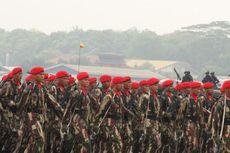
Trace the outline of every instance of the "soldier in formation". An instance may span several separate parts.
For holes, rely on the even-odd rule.
[[[204,81],[204,84],[191,80],[185,81],[182,83],[175,84],[174,80],[166,80],[162,82],[157,78],[153,77],[139,82],[133,82],[130,76],[112,76],[105,74],[101,75],[98,79],[85,72],[78,73],[75,78],[65,71],[58,71],[55,75],[45,73],[43,67],[35,67],[30,70],[28,75],[22,83],[22,79],[23,71],[21,67],[16,67],[8,74],[2,77],[0,85],[0,152],[7,153],[121,153],[165,153],[169,152],[181,153],[230,152],[230,80],[224,82],[219,92],[215,91],[215,83]]]

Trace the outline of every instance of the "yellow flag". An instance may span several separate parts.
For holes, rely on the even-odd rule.
[[[80,48],[84,48],[85,46],[81,41],[80,44]]]

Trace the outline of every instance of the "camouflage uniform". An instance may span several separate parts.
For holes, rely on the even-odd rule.
[[[101,103],[103,98],[102,99],[102,94],[100,89],[96,87],[94,88],[89,91],[89,95],[91,106],[91,110],[92,116],[95,116],[98,112],[100,108]],[[92,117],[92,121],[91,122],[95,124],[91,124],[91,135],[93,135],[92,138],[93,145],[92,147],[94,152],[98,152],[100,151],[100,147],[101,139],[100,133],[98,133],[97,124],[94,117]]]
[[[203,129],[204,127],[204,122],[202,106],[202,99],[196,95],[192,96],[191,95],[188,97],[184,98],[181,102],[181,104],[179,112],[177,117],[179,117],[176,119],[183,120],[184,120],[183,126],[187,140],[187,146],[183,148],[186,149],[184,148],[188,149],[185,151],[190,152],[194,151],[199,152],[200,150],[200,146],[201,140],[198,138],[201,138]]]
[[[4,150],[7,152],[11,152],[16,151],[19,149],[19,145],[18,147],[17,144],[20,138],[20,132],[22,127],[20,123],[20,119],[18,115],[16,114],[19,100],[21,92],[21,84],[20,82],[16,82],[12,80],[10,81],[5,81],[0,90],[1,99],[0,108],[1,112],[2,110],[1,121],[0,120],[2,127],[1,125],[2,130],[1,134],[0,139],[1,142],[5,142],[5,144],[0,143],[0,150],[4,145]]]
[[[140,110],[141,115],[140,113],[139,121],[133,129],[134,144],[133,148],[133,152],[137,153],[139,152],[143,152],[145,148],[146,134],[146,127],[149,126],[149,125],[147,121],[147,111],[146,113],[149,103],[149,94],[148,92],[140,91],[139,93],[140,97],[138,102],[138,106]]]
[[[21,98],[19,109],[19,113],[20,113],[23,120],[25,127],[23,134],[24,132],[24,138],[28,137],[27,138],[27,146],[25,150],[25,152],[29,152],[40,153],[44,152],[45,136],[44,132],[43,131],[43,126],[45,122],[46,118],[46,108],[45,95],[45,91],[44,87],[40,84],[37,84],[33,82],[23,90],[23,94]]]
[[[179,131],[178,125],[176,121],[176,117],[180,106],[180,102],[177,97],[176,92],[173,88],[169,86],[163,90],[160,95],[161,106],[160,117],[161,126],[160,130],[161,134],[161,144],[162,142],[161,150],[165,151],[169,151],[170,150],[174,152],[176,151],[177,147],[177,140],[176,140],[178,129]]]
[[[147,132],[145,143],[145,147],[144,152],[153,152],[159,149],[160,145],[161,145],[160,141],[159,124],[158,120],[160,111],[160,104],[158,96],[156,93],[151,93],[151,94],[148,101],[142,101],[141,105],[141,109],[142,109],[144,115],[148,115],[143,117],[145,118],[146,129],[146,134]]]
[[[45,132],[46,134],[47,144],[46,146],[47,152],[67,152],[68,147],[64,146],[65,138],[64,139],[66,133],[61,133],[60,130],[61,126],[61,122],[62,116],[57,116],[54,111],[52,107],[52,105],[47,105],[47,114],[49,122],[46,124],[47,128]],[[49,92],[56,100],[59,104],[62,110],[65,110],[67,103],[69,99],[69,92],[66,88],[52,84],[50,85],[49,86]]]
[[[132,120],[136,118],[136,116],[131,110],[133,106],[131,99],[132,97],[131,92],[127,89],[126,89],[122,92],[123,104],[124,106],[122,112],[122,125],[123,125],[122,129],[122,133],[123,147],[122,152],[130,152],[132,145],[133,140],[132,125]]]
[[[226,109],[225,106],[225,96],[222,96],[213,107],[212,112],[211,119],[212,137],[213,137],[214,145],[212,146],[212,150],[216,150],[222,152],[230,152],[230,99],[228,96],[226,99]],[[222,138],[220,138],[220,134],[222,125],[224,108],[225,108],[225,117],[223,131]]]
[[[121,152],[122,148],[122,139],[120,133],[121,133],[122,121],[122,110],[121,105],[123,104],[121,94],[122,93],[118,91],[116,92],[110,92],[112,93],[106,95],[103,100],[100,107],[98,114],[96,115],[100,128],[99,126],[99,129],[102,134],[102,143],[100,147],[100,152],[104,152],[106,151],[110,153],[117,153]],[[100,122],[102,124],[100,127]]]
[[[62,128],[63,128],[68,131],[69,130],[72,136],[73,141],[72,142],[72,151],[77,153],[78,152],[90,152],[91,149],[92,151],[89,132],[90,130],[90,126],[92,118],[91,113],[90,100],[86,89],[79,89],[78,87],[78,90],[73,91],[70,95],[69,101],[66,107],[62,122],[63,122]]]

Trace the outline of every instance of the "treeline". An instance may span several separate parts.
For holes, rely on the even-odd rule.
[[[94,55],[98,55],[99,53],[116,52],[123,55],[128,58],[139,58],[157,60],[175,60],[189,63],[195,69],[199,72],[203,72],[207,70],[216,71],[217,73],[225,75],[230,73],[230,29],[230,24],[227,22],[214,22],[206,25],[197,25],[186,27],[179,31],[164,35],[158,35],[154,32],[148,30],[140,31],[133,29],[125,31],[116,31],[110,30],[98,31],[92,30],[84,31],[77,28],[69,32],[54,32],[48,35],[39,31],[18,29],[11,31],[5,31],[4,29],[0,29],[0,55],[1,63],[4,65],[6,61],[6,53],[9,53],[9,65],[20,65],[26,68],[36,65],[40,65],[49,66],[51,60],[67,54],[76,56],[79,48],[79,43],[80,41],[84,42],[86,46],[83,51],[82,56]],[[77,60],[73,60],[68,62],[75,64]],[[85,61],[86,63],[91,61]]]

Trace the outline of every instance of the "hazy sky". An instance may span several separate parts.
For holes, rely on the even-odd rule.
[[[0,0],[0,28],[10,30],[17,28],[34,29],[49,33],[53,31],[64,30],[68,31],[77,26],[85,30],[90,29],[102,30],[104,29],[125,30],[134,27],[141,30],[144,29],[149,29],[158,33],[159,34],[168,33],[185,26],[202,23],[207,23],[214,21],[226,20],[230,21],[230,0]]]

